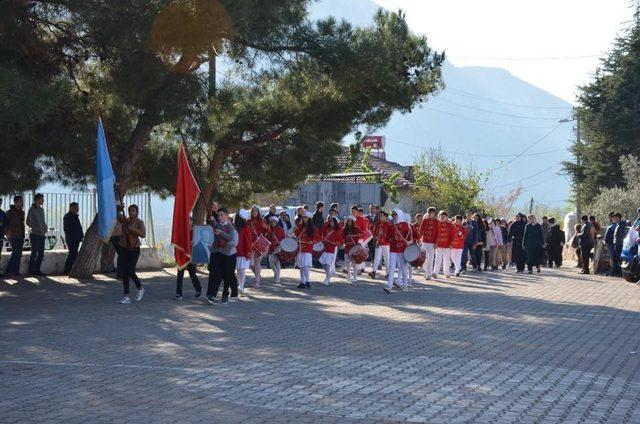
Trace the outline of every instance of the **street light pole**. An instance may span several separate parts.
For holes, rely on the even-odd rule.
[[[574,115],[576,122],[576,165],[579,171],[581,168],[581,155],[580,148],[581,150],[580,127],[580,121],[579,116],[577,110],[574,109]],[[580,222],[581,217],[580,192],[580,182],[579,178],[576,178],[575,187],[576,185],[576,223]]]

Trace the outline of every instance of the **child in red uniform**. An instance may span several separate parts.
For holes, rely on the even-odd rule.
[[[298,288],[310,288],[310,278],[309,271],[312,265],[312,259],[313,245],[319,240],[319,233],[315,228],[312,220],[313,214],[310,212],[306,211],[301,220],[302,224],[295,232],[299,242],[299,250],[296,260],[296,264],[300,270],[300,274],[301,282],[298,286]]]
[[[277,251],[280,245],[280,243],[286,236],[284,229],[279,226],[279,219],[277,215],[274,215],[269,218],[268,236],[267,237],[271,244],[269,248],[269,263],[271,268],[274,272],[274,281],[279,284],[280,282],[281,265]]]
[[[352,215],[355,219],[356,226],[360,229],[361,233],[361,238],[359,242],[364,249],[368,249],[368,243],[372,240],[373,236],[370,229],[370,223],[364,216],[362,208],[356,205],[352,205],[351,210]],[[358,274],[365,270],[365,261],[357,265]]]
[[[388,215],[385,211],[381,210],[378,214],[377,222],[373,226],[373,234],[375,241],[375,253],[371,271],[369,274],[370,277],[375,279],[376,273],[383,258],[387,276],[387,278],[390,271],[389,261],[390,253],[390,243],[389,239],[393,232],[393,226],[388,221]]]
[[[335,274],[335,264],[337,249],[338,245],[342,244],[342,232],[337,218],[329,217],[323,228],[322,235],[322,241],[324,246],[324,250],[318,261],[323,267],[325,269],[326,275],[324,282],[325,287],[329,285],[331,277]]]
[[[439,216],[439,220],[436,227],[436,254],[435,265],[432,276],[434,280],[444,267],[444,273],[446,278],[449,278],[449,274],[451,253],[451,245],[454,239],[454,231],[455,229],[452,223],[448,221],[448,215],[446,211],[440,211]]]
[[[237,258],[236,267],[238,285],[238,289],[241,294],[245,296],[245,290],[246,270],[251,267],[253,254],[252,241],[252,231],[246,222],[250,217],[249,211],[245,209],[240,209],[236,215],[234,224],[238,233]]]
[[[451,260],[454,264],[455,276],[457,277],[460,275],[462,263],[462,254],[464,249],[467,233],[466,229],[463,225],[461,215],[456,215],[454,223],[454,235],[453,240],[451,246]]]
[[[352,214],[346,219],[343,231],[343,235],[345,246],[345,267],[347,271],[347,282],[357,282],[358,266],[353,260],[351,256],[351,250],[357,245],[361,245],[362,231],[356,224],[356,219]]]
[[[420,245],[421,237],[421,226],[423,218],[423,214],[415,214],[414,221],[411,225],[413,241]],[[413,268],[410,263],[406,262],[405,265],[407,269],[408,281],[410,287],[413,283]]]
[[[399,283],[404,291],[407,291],[408,283],[403,253],[409,244],[412,243],[412,231],[409,224],[406,220],[404,213],[399,209],[394,209],[392,215],[394,224],[393,228],[393,232],[390,238],[390,272],[388,278],[387,285],[384,289],[385,292],[391,294],[392,292],[395,270],[397,266],[399,272]]]
[[[422,247],[426,254],[426,260],[425,258],[424,268],[426,279],[429,280],[434,273],[433,269],[435,254],[436,228],[438,221],[436,218],[436,209],[433,207],[429,207],[426,214],[423,218],[420,229],[420,233],[422,237]]]
[[[252,242],[254,243],[260,235],[267,237],[268,228],[267,224],[261,215],[260,208],[255,204],[251,209],[251,215],[248,223],[252,234]],[[263,255],[260,254],[254,251],[252,258],[252,267],[255,277],[254,287],[260,287],[261,281],[261,262]]]

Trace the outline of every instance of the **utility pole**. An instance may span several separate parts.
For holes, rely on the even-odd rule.
[[[574,114],[576,122],[576,165],[579,173],[581,168],[581,151],[580,126],[580,120],[578,112],[574,108]],[[580,198],[581,194],[580,187],[580,181],[577,177],[575,182],[576,198],[576,223],[580,222],[581,212]]]
[[[533,208],[534,202],[533,196],[530,201],[529,215],[530,214],[534,213],[533,212]]]

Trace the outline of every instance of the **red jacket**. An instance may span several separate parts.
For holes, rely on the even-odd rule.
[[[451,248],[456,249],[463,249],[464,247],[467,233],[467,229],[463,225],[459,225],[453,224],[454,230],[454,236],[452,241]]]
[[[361,233],[361,237],[364,241],[365,240],[371,237],[370,222],[364,217],[360,215],[359,215],[355,217],[355,220],[356,226],[360,229]]]
[[[362,237],[362,232],[359,227],[355,226],[353,228],[353,233],[348,235],[346,234],[346,230],[347,229],[343,230],[343,234],[345,246],[345,253],[349,253],[352,248],[359,243],[359,241]]]
[[[251,228],[247,225],[238,230],[238,238],[237,253],[238,257],[244,257],[248,259],[252,258],[253,252],[252,246],[253,244],[252,236],[253,236]]]
[[[435,218],[424,218],[421,224],[420,231],[422,238],[423,243],[436,243],[436,225],[439,221]]]
[[[298,235],[299,247],[299,253],[313,253],[313,245],[319,241],[319,235],[318,230],[314,228],[313,236],[308,236],[306,230],[304,230]]]
[[[251,228],[252,241],[255,241],[259,235],[267,236],[268,232],[268,226],[265,221],[265,220],[261,218],[252,218],[247,221],[248,226]]]
[[[405,222],[401,222],[393,226],[393,232],[391,237],[390,252],[395,253],[403,253],[406,248],[412,243],[412,231],[409,224]]]
[[[284,229],[278,225],[274,227],[269,226],[268,231],[267,239],[271,242],[269,249],[269,253],[272,254],[275,250],[280,244],[280,243],[286,236]]]
[[[421,239],[421,224],[415,223],[411,225],[412,232],[414,241],[419,242]]]
[[[394,229],[392,224],[387,221],[381,222],[383,221],[378,221],[373,228],[373,234],[377,241],[377,245],[382,246],[388,246],[390,243],[390,239],[393,234]]]
[[[332,229],[326,226],[323,231],[322,235],[324,247],[324,251],[330,254],[335,254],[338,246],[343,243],[343,232],[339,229]]]
[[[455,229],[453,224],[448,221],[438,221],[436,228],[436,248],[450,248],[454,240]]]

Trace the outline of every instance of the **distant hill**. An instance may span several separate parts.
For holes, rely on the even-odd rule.
[[[571,158],[567,149],[573,136],[571,123],[558,124],[558,119],[571,117],[571,105],[563,100],[512,75],[504,69],[484,67],[457,67],[448,61],[442,70],[446,88],[409,114],[395,114],[386,127],[376,132],[387,137],[387,159],[407,165],[412,163],[416,155],[425,148],[437,146],[461,163],[473,163],[478,170],[491,171],[492,177],[487,188],[500,193],[516,187],[520,181],[525,189],[522,199],[533,197],[537,201],[556,207],[561,206],[568,195],[569,185],[567,178],[555,174],[560,168],[559,162]],[[369,25],[379,6],[369,0],[322,0],[314,5],[311,18],[334,16],[348,21],[358,26]]]

